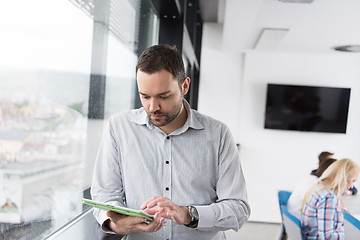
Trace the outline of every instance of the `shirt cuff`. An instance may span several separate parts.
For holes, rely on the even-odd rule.
[[[104,222],[110,218],[106,215],[107,211],[95,208],[94,209],[94,214],[97,220],[100,225],[103,232],[108,233],[110,233],[117,234],[105,226]],[[107,203],[115,206],[119,205],[119,203],[115,201],[110,201],[112,202],[107,202]]]
[[[215,212],[212,207],[213,206],[194,206],[197,210],[199,215],[199,219],[197,228],[195,229],[202,230],[209,230],[214,229],[214,220]]]
[[[104,233],[108,234],[117,235],[117,239],[121,239],[125,236],[123,235],[121,235],[116,233],[110,229],[108,227],[106,223],[106,222],[109,218],[106,215],[106,213],[105,211],[105,216],[108,218],[106,219],[105,219],[101,225],[101,229]],[[107,239],[105,238],[107,237],[103,238],[103,239]],[[110,238],[112,238],[111,236]]]
[[[114,233],[111,229],[110,230],[106,224],[106,220],[107,221],[106,219],[101,226],[102,231],[106,233],[115,234],[115,231]]]
[[[110,218],[106,215],[106,211],[100,210],[95,209],[99,212],[98,213],[97,220],[100,225],[103,225],[106,220]]]

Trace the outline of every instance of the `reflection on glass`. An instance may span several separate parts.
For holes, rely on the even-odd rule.
[[[1,179],[0,192],[0,202],[2,206],[0,210],[0,222],[17,223],[26,223],[36,220],[49,219],[54,213],[53,209],[56,192],[64,190],[71,192],[74,185],[81,189],[79,174],[86,125],[85,118],[78,112],[66,106],[55,104],[43,96],[19,91],[11,92],[7,92],[19,96],[18,101],[11,101],[2,94],[1,98],[2,126],[0,130],[0,143],[1,147],[0,154],[0,175]],[[63,198],[63,203],[67,200]]]
[[[137,55],[124,46],[124,45],[111,35],[109,37],[108,50],[107,73],[106,85],[105,108],[105,120],[112,114],[122,111],[131,109],[132,107],[135,91],[135,68],[137,60]]]
[[[108,38],[106,69],[106,89],[104,118],[108,119],[111,114],[122,111],[128,110],[134,107],[135,99],[138,97],[136,93],[136,78],[135,69],[137,61],[138,53],[140,53],[148,47],[157,43],[158,19],[152,6],[151,1],[145,0],[111,0],[109,15],[110,23],[110,32]],[[121,18],[121,24],[115,20]],[[142,24],[140,27],[139,22]]]

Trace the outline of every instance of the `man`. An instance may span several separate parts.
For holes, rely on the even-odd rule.
[[[94,210],[94,214],[103,229],[122,235],[127,235],[127,239],[225,239],[224,231],[230,229],[238,230],[248,219],[250,210],[247,200],[246,187],[235,143],[228,128],[221,122],[192,110],[183,97],[189,91],[190,79],[186,77],[181,54],[174,48],[167,45],[156,45],[145,50],[139,58],[136,68],[138,88],[143,108],[117,114],[111,117],[104,132],[95,166],[91,193],[94,200],[141,210],[154,216],[154,220],[148,225],[143,218],[126,216],[112,212],[105,212],[101,210]]]

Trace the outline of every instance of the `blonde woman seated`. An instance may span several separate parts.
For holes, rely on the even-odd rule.
[[[335,162],[329,166],[319,178],[319,182],[312,187],[310,189],[305,196],[303,207],[301,223],[303,239],[345,239],[344,234],[344,229],[343,225],[344,221],[343,214],[343,203],[341,199],[341,195],[350,188],[353,187],[353,183],[357,180],[360,174],[360,168],[355,162],[349,159],[342,159]]]
[[[330,165],[336,161],[336,159],[331,158],[323,160],[319,164],[319,168],[314,172],[304,178],[298,185],[292,193],[288,200],[287,207],[288,211],[299,219],[301,219],[302,211],[302,206],[304,199],[305,196],[308,190],[315,184],[319,181],[319,178],[323,173]]]

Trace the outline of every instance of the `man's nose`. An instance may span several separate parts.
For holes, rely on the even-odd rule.
[[[159,103],[156,99],[152,98],[150,101],[149,110],[150,112],[154,112],[160,109],[160,107]]]

